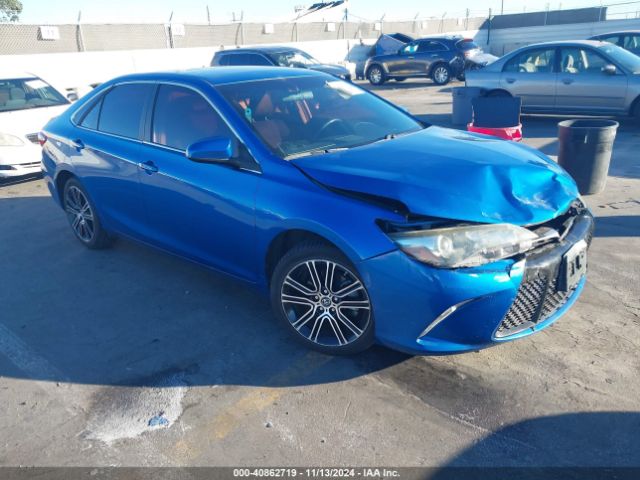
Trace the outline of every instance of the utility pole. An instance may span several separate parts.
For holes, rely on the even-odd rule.
[[[501,0],[501,13],[499,14],[503,15],[504,13],[504,0]]]
[[[209,7],[207,4],[206,7],[207,21],[208,25],[211,25],[210,12]]]

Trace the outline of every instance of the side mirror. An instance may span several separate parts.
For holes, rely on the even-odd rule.
[[[186,157],[192,161],[210,163],[223,163],[228,162],[237,157],[238,151],[238,143],[235,137],[215,137],[193,143],[187,147],[186,153]]]
[[[70,102],[74,102],[78,100],[79,98],[78,94],[75,92],[70,92],[68,93],[67,94],[67,98]]]
[[[603,73],[607,74],[608,75],[614,75],[617,73],[617,69],[615,65],[611,64],[606,64],[602,69]]]

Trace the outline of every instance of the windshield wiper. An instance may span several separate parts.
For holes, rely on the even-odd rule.
[[[347,150],[352,147],[332,147],[328,148],[323,148],[313,149],[305,151],[299,152],[293,154],[287,155],[283,158],[288,159],[294,159],[307,156],[311,156],[321,154],[326,154],[335,152],[340,151]]]

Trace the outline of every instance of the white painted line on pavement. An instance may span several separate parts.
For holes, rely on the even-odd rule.
[[[66,377],[54,366],[28,346],[27,344],[4,325],[0,323],[0,353],[6,357],[19,369],[29,376],[32,380],[67,381]]]

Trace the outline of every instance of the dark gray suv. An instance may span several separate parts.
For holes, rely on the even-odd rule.
[[[396,53],[374,56],[368,59],[365,68],[365,75],[372,85],[381,85],[389,79],[402,81],[408,78],[420,77],[431,78],[437,85],[445,85],[454,77],[463,80],[465,70],[468,60],[481,52],[480,47],[472,40],[457,36],[420,38],[401,47]]]
[[[285,67],[304,68],[325,73],[350,81],[351,75],[348,69],[340,65],[323,64],[304,51],[296,48],[280,46],[265,46],[263,47],[241,48],[227,50],[223,50],[216,52],[211,62],[211,66],[278,66]]]

